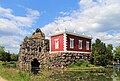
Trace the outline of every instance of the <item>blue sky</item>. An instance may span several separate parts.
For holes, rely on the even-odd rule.
[[[8,51],[8,50],[12,53],[18,53],[19,51],[19,46],[25,36],[30,36],[36,28],[41,28],[41,30],[45,33],[46,37],[48,37],[50,32],[53,33],[55,32],[56,28],[59,28],[60,30],[61,31],[65,29],[65,28],[69,31],[75,31],[80,34],[85,33],[85,35],[92,35],[93,39],[93,43],[96,38],[102,39],[101,40],[104,42],[108,44],[110,43],[114,45],[114,46],[118,46],[120,42],[120,22],[119,24],[120,18],[120,9],[119,4],[120,6],[120,0],[68,0],[70,1],[66,0],[0,0],[0,45],[5,46],[5,50]]]
[[[37,27],[42,27],[47,24],[54,21],[56,17],[60,16],[61,15],[60,12],[66,12],[71,10],[78,9],[79,7],[78,2],[80,1],[78,0],[73,0],[69,1],[65,0],[34,0],[36,1],[30,0],[11,0],[13,1],[7,0],[0,0],[0,6],[6,8],[10,8],[14,11],[13,14],[16,15],[21,16],[25,16],[26,12],[25,10],[28,8],[39,11],[40,13],[39,19],[37,21],[35,25]]]

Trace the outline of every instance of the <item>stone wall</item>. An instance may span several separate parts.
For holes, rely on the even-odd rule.
[[[72,63],[77,63],[75,62],[80,61],[84,59],[90,59],[90,54],[78,53],[67,53],[69,52],[63,53],[51,53],[50,55],[49,50],[49,40],[44,38],[46,37],[45,36],[43,32],[42,33],[40,29],[37,29],[33,34],[32,36],[26,37],[25,38],[20,46],[19,57],[19,69],[22,70],[27,71],[31,71],[33,61],[36,60],[37,60],[38,65],[39,63],[39,68],[41,68],[43,66],[47,66],[51,68],[54,67],[65,67]]]
[[[30,70],[31,68],[31,63],[33,60],[34,59],[38,60],[39,64],[40,63],[39,67],[40,67],[45,64],[46,61],[45,60],[46,58],[44,57],[48,57],[45,55],[48,55],[49,49],[49,40],[45,39],[44,33],[42,33],[40,29],[37,29],[33,34],[33,35],[29,37],[25,37],[25,38],[20,46],[19,57],[19,69],[22,70]]]
[[[49,63],[50,61],[49,65],[50,63],[49,67],[65,67],[73,63],[76,63],[78,61],[84,61],[82,60],[86,59],[90,60],[90,54],[78,53],[53,53],[55,54],[50,54],[49,57]]]

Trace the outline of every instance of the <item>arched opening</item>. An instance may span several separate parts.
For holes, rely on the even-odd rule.
[[[31,61],[31,66],[34,67],[39,67],[40,64],[37,59],[33,59],[32,63]]]
[[[40,69],[39,66],[40,64],[37,59],[33,59],[33,61],[31,63],[31,71],[33,74],[37,74],[38,73]]]

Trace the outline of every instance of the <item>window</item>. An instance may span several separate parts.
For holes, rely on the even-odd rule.
[[[39,47],[39,52],[41,52],[41,47]]]
[[[70,48],[74,48],[74,39],[70,38]]]
[[[82,40],[79,40],[79,49],[82,49]]]
[[[89,43],[90,42],[86,41],[86,50],[89,50]]]
[[[26,52],[29,52],[30,51],[30,47],[27,47],[26,50]]]
[[[55,49],[58,49],[59,47],[59,43],[58,39],[55,39]]]

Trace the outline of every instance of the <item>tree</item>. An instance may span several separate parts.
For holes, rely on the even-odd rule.
[[[10,55],[11,61],[18,61],[18,54],[12,54]]]
[[[4,47],[2,46],[0,46],[0,60],[4,59],[3,58],[4,52],[5,54]]]
[[[115,55],[115,60],[120,60],[120,46],[117,46],[114,51]]]
[[[109,62],[110,64],[113,60],[113,51],[112,53],[113,48],[112,44],[108,44],[106,48],[106,49],[107,58]]]
[[[4,53],[4,47],[2,46],[0,46],[0,55],[3,51]]]
[[[0,60],[3,61],[8,61],[9,63],[10,59],[10,54],[6,52],[3,52],[0,57]]]
[[[8,53],[4,51],[4,47],[2,46],[0,46],[0,60],[3,61],[10,61],[10,53]]]
[[[96,42],[92,44],[92,61],[95,65],[99,65],[104,66],[108,65],[109,63],[112,59],[112,52],[111,54],[112,50],[112,45],[109,45],[106,47],[105,43],[101,42],[101,40],[100,39],[96,39],[95,41]],[[108,58],[108,56],[109,56],[109,57]]]

